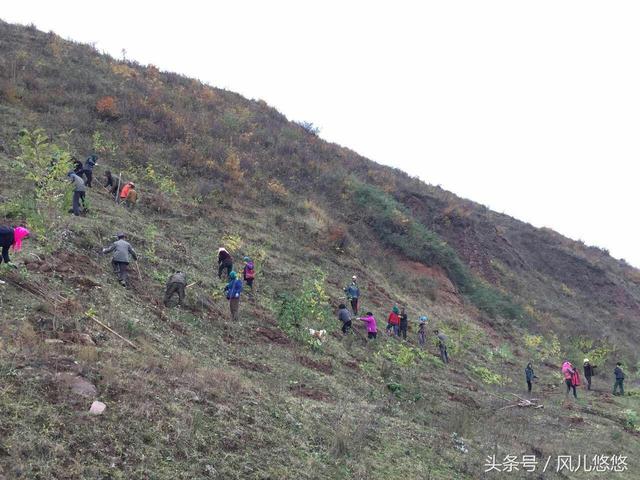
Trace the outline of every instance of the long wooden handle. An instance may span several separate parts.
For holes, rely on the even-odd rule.
[[[109,327],[92,316],[89,316],[89,318],[98,324],[118,337],[124,341],[133,348],[137,350],[138,348],[136,345],[118,333]]]

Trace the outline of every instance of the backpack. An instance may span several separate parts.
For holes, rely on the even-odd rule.
[[[246,280],[251,280],[255,278],[255,273],[254,266],[253,262],[248,262],[246,265],[244,275]]]

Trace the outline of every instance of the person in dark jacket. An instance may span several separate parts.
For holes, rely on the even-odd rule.
[[[84,167],[82,163],[75,156],[70,158],[73,165],[73,171],[76,175],[81,176],[84,170]]]
[[[405,311],[405,307],[401,308],[399,330],[400,334],[405,341],[407,337],[408,325],[408,316]]]
[[[163,304],[167,307],[169,306],[169,302],[172,297],[176,292],[178,295],[178,305],[183,305],[185,296],[185,290],[187,283],[186,274],[181,271],[177,271],[170,277],[167,283],[166,288]]]
[[[440,352],[440,356],[444,364],[448,364],[449,360],[447,348],[447,337],[436,329],[434,333],[438,341],[438,347]]]
[[[221,280],[222,274],[225,269],[227,270],[227,278],[230,278],[230,274],[233,269],[233,260],[229,252],[223,247],[218,248],[218,275]]]
[[[615,378],[615,382],[613,390],[613,395],[618,395],[617,393],[618,386],[620,391],[619,395],[625,395],[624,394],[624,387],[623,385],[625,377],[624,371],[623,371],[621,362],[617,362],[614,371]]]
[[[229,273],[230,282],[226,285],[224,290],[226,294],[226,297],[229,301],[231,317],[232,321],[237,321],[239,311],[240,295],[243,289],[243,281],[237,278],[237,274],[234,270]]]
[[[92,183],[93,169],[97,163],[98,157],[95,155],[90,155],[86,160],[84,166],[83,173],[86,178],[86,186],[90,188],[92,187]]]
[[[119,233],[116,235],[117,240],[108,247],[103,248],[102,253],[104,254],[113,252],[112,263],[113,269],[123,287],[128,287],[128,267],[132,257],[135,260],[137,260],[137,255],[133,248],[125,239],[125,233]]]
[[[0,245],[1,249],[0,264],[3,262],[15,268],[18,268],[10,262],[9,252],[10,246],[15,251],[20,251],[22,247],[22,240],[30,236],[29,230],[20,226],[15,228],[8,226],[4,226],[0,225]]]
[[[104,187],[108,189],[110,194],[117,198],[118,194],[118,180],[114,178],[111,171],[107,170],[105,173],[105,178]]]
[[[347,308],[345,304],[340,304],[338,312],[338,318],[342,323],[342,332],[346,335],[350,331],[352,324],[352,319],[351,314]]]
[[[525,376],[528,389],[528,393],[531,393],[532,389],[532,383],[535,378],[537,378],[537,376],[535,376],[533,368],[531,363],[528,363],[525,369]]]
[[[72,184],[74,189],[72,203],[72,211],[75,216],[80,216],[80,204],[82,203],[83,208],[86,208],[85,201],[85,197],[86,187],[83,179],[78,175],[73,172],[69,172],[68,175]]]
[[[347,298],[350,302],[354,316],[358,314],[359,304],[360,291],[357,282],[357,278],[354,274],[351,284],[344,288],[345,293]]]
[[[585,357],[583,364],[583,370],[584,376],[587,382],[587,389],[591,391],[591,380],[595,373],[596,366],[590,364],[589,360]]]

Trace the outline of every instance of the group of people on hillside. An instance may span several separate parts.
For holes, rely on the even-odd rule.
[[[562,365],[561,370],[565,385],[567,386],[566,395],[573,393],[574,398],[577,398],[577,392],[576,387],[581,386],[581,378],[578,370],[569,360],[565,360]],[[621,362],[617,362],[614,371],[615,382],[613,389],[613,395],[624,395],[624,382],[625,376]],[[586,389],[591,391],[592,381],[592,376],[594,378],[597,367],[596,365],[592,365],[588,358],[585,358],[583,362],[583,371],[586,382]],[[532,384],[535,378],[539,378],[535,375],[531,362],[525,367],[525,378],[527,385],[528,393],[532,393]]]
[[[350,302],[351,313],[344,302],[339,305],[337,315],[339,320],[342,324],[342,331],[345,336],[352,331],[352,320],[354,315],[356,320],[364,322],[367,330],[367,338],[370,340],[376,339],[378,331],[377,322],[372,312],[368,311],[364,316],[358,317],[361,294],[356,275],[352,276],[351,283],[343,289],[346,295],[346,299]],[[406,340],[407,336],[409,320],[405,308],[394,305],[388,317],[385,332],[389,335]],[[449,363],[449,358],[447,348],[447,339],[445,335],[434,329],[434,335],[437,340],[441,358],[444,364]],[[425,348],[427,335],[426,330],[428,319],[426,315],[419,316],[417,337],[420,348]]]
[[[94,167],[98,164],[98,155],[92,154],[85,160],[84,164],[72,156],[73,169],[67,175],[72,185],[73,190],[72,207],[70,212],[77,216],[87,209],[86,200],[86,194],[87,188],[92,188],[93,174]],[[131,181],[120,184],[113,176],[108,169],[105,173],[105,179],[104,186],[118,202],[128,208],[133,208],[137,202],[137,192],[135,188],[135,184]]]

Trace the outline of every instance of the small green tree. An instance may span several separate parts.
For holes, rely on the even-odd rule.
[[[330,328],[331,323],[331,310],[329,304],[329,298],[325,289],[325,274],[318,269],[309,278],[304,280],[302,288],[297,292],[283,296],[278,317],[280,327],[291,337],[308,344],[314,349],[321,348],[318,340],[310,336],[308,332],[309,327],[317,330]]]
[[[17,158],[19,166],[26,170],[26,177],[33,181],[33,191],[36,213],[46,219],[54,219],[54,214],[62,209],[64,202],[64,194],[67,189],[64,183],[65,176],[71,168],[71,156],[68,150],[52,142],[42,128],[30,132],[24,128],[20,133],[17,141],[20,152]]]

